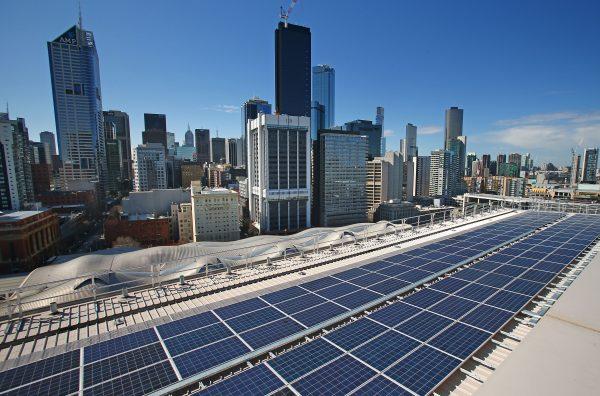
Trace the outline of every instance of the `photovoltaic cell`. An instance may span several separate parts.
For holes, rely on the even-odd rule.
[[[361,268],[354,268],[332,275],[336,278],[343,280],[348,280],[356,278],[361,276],[364,275],[370,274],[370,272]]]
[[[517,277],[528,269],[522,267],[518,267],[510,265],[503,265],[493,271],[496,273],[512,277]]]
[[[114,379],[84,390],[83,394],[86,396],[91,395],[126,395],[130,396],[137,395],[142,395],[159,389],[177,381],[176,375],[168,361],[165,361]]]
[[[389,279],[387,276],[376,273],[369,273],[367,274],[350,280],[350,282],[356,285],[363,287],[367,287],[375,283],[381,282],[381,281]]]
[[[78,391],[79,385],[79,370],[75,369],[35,382],[30,382],[26,385],[20,388],[14,389],[7,393],[9,395],[27,396],[36,395],[64,395],[73,393]]]
[[[498,290],[491,287],[486,286],[477,284],[471,284],[453,294],[461,297],[470,299],[475,301],[482,302],[496,292]]]
[[[319,323],[332,318],[345,312],[348,310],[344,308],[331,302],[327,302],[325,303],[292,315],[296,319],[308,327],[311,327]]]
[[[329,340],[347,351],[348,351],[369,340],[374,338],[377,335],[387,330],[385,327],[366,318],[362,318],[354,322],[331,332],[324,337]]]
[[[545,284],[552,280],[556,275],[555,273],[546,272],[533,269],[528,270],[519,277],[522,279],[533,281]]]
[[[478,279],[477,282],[478,283],[498,288],[501,288],[512,281],[513,278],[495,273],[488,273],[488,274]]]
[[[517,312],[521,310],[527,304],[531,297],[524,295],[502,290],[496,294],[486,301],[486,304],[513,312]]]
[[[88,346],[84,348],[84,362],[88,363],[139,347],[158,341],[158,337],[153,329],[149,329],[137,332]]]
[[[392,278],[372,285],[368,287],[368,289],[385,295],[398,291],[404,287],[409,285],[411,283]]]
[[[397,326],[396,329],[406,334],[422,341],[425,341],[453,322],[451,320],[429,312],[422,312],[416,316]]]
[[[421,344],[410,338],[391,330],[356,349],[353,353],[358,358],[379,370],[383,370],[406,355]]]
[[[513,313],[488,306],[481,305],[465,316],[461,321],[479,328],[493,333],[499,330],[513,315]]]
[[[491,337],[491,334],[460,323],[455,323],[427,343],[432,346],[433,346],[461,359],[465,359],[478,349],[485,341]]]
[[[269,306],[265,302],[257,298],[253,298],[247,300],[236,303],[219,308],[214,310],[223,320],[229,319],[229,318],[250,312],[256,310]]]
[[[313,342],[310,342],[290,351],[278,356],[269,362],[270,366],[287,381],[291,382],[311,371],[325,364],[342,355],[344,353],[323,339],[318,339]]]
[[[327,301],[321,297],[311,293],[306,295],[305,295],[285,301],[276,305],[277,308],[288,314],[292,314],[298,312],[302,310],[307,309]]]
[[[175,356],[225,338],[232,336],[233,334],[223,323],[217,323],[178,336],[167,339],[164,342],[171,356]]]
[[[345,395],[359,386],[368,379],[376,375],[376,372],[372,370],[347,354],[310,374],[291,384],[301,395]]]
[[[226,321],[229,326],[235,331],[239,333],[254,328],[281,318],[284,316],[281,312],[272,307],[268,307],[235,317]]]
[[[369,315],[370,318],[390,327],[394,327],[403,321],[413,316],[422,311],[421,309],[405,304],[401,302],[396,302]]]
[[[283,301],[288,300],[292,298],[298,297],[307,293],[307,291],[301,288],[296,286],[292,286],[284,289],[261,296],[261,298],[271,304],[276,304]]]
[[[174,361],[182,377],[185,378],[203,371],[238,357],[250,351],[240,340],[235,337],[231,337],[221,341],[173,358]]]
[[[308,290],[313,291],[314,291],[327,287],[340,283],[340,280],[334,278],[329,276],[311,281],[301,284],[301,287]]]
[[[413,283],[424,279],[432,275],[432,273],[426,271],[422,271],[418,269],[413,269],[413,270],[403,273],[397,276],[398,279]]]
[[[432,285],[430,288],[436,290],[442,291],[448,293],[452,293],[470,284],[469,282],[452,277],[448,277]]]
[[[476,306],[478,305],[477,303],[472,301],[453,296],[449,296],[429,308],[430,311],[455,319],[457,319],[461,317]]]
[[[299,332],[304,329],[301,325],[287,317],[249,331],[242,333],[241,336],[252,348],[256,349],[282,339]]]
[[[392,367],[385,372],[389,376],[414,392],[421,395],[429,394],[437,385],[441,381],[461,364],[461,361],[445,354],[430,347],[424,345]]]
[[[356,394],[363,396],[412,396],[412,394],[391,381],[382,376],[378,376],[359,389]]]
[[[430,289],[427,288],[414,293],[403,299],[403,302],[420,307],[421,308],[426,308],[434,304],[447,296],[447,294]]]
[[[245,395],[264,395],[268,394],[284,385],[282,381],[263,364],[261,364],[207,388],[200,392],[201,395],[215,395],[224,396],[228,395],[232,396]]]
[[[359,290],[359,287],[345,282],[333,286],[316,291],[316,293],[323,297],[327,299],[334,299],[343,295],[348,294],[357,290]]]
[[[377,299],[382,297],[381,295],[367,290],[359,290],[357,291],[338,298],[333,301],[345,307],[350,309],[354,309],[366,304]]]

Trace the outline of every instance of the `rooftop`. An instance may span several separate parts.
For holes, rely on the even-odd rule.
[[[0,222],[14,222],[19,221],[45,212],[48,210],[33,210],[29,211],[24,211],[0,212]]]

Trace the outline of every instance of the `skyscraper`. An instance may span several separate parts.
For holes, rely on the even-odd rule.
[[[518,168],[520,169],[522,161],[522,157],[521,154],[517,153],[510,153],[508,159],[508,163],[511,163],[517,165]]]
[[[187,147],[193,147],[194,145],[194,135],[190,128],[189,124],[188,123],[188,128],[185,134],[185,141],[184,146]]]
[[[574,152],[572,152],[571,168],[570,181],[570,185],[573,187],[577,185],[579,181],[580,177],[581,169],[580,164],[581,166],[581,155]]]
[[[425,197],[429,196],[430,172],[431,157],[427,156],[419,156],[413,158],[414,186],[413,192],[413,196],[420,197]]]
[[[430,173],[429,193],[431,196],[450,197],[455,193],[456,187],[456,180],[458,161],[453,157],[455,157],[452,151],[446,150],[436,150],[431,152]]]
[[[262,114],[251,122],[248,137],[249,154],[248,163],[248,185],[250,218],[261,232],[284,232],[310,227],[311,210],[310,206],[311,196],[310,153],[309,118],[284,115],[272,115]]]
[[[100,82],[99,60],[92,31],[83,30],[79,25],[72,27],[52,41],[47,43],[49,58],[58,146],[61,161],[66,170],[62,175],[64,184],[69,180],[99,180],[102,188],[106,180],[106,168],[102,103],[102,94]]]
[[[156,143],[162,144],[166,151],[168,147],[167,139],[166,118],[165,114],[158,114],[144,113],[144,121],[145,129],[142,133],[142,140],[143,144]]]
[[[596,176],[598,160],[598,148],[585,148],[583,156],[581,170],[581,183],[596,183]]]
[[[140,145],[134,149],[133,155],[134,167],[134,187],[135,191],[148,191],[154,189],[163,189],[167,188],[167,173],[165,157],[165,148],[159,143],[147,143],[149,144]]]
[[[491,155],[489,154],[483,154],[481,159],[483,168],[488,168],[488,170],[490,165],[491,159]]]
[[[202,164],[211,162],[211,150],[210,131],[207,129],[195,129],[195,137],[196,153],[197,161]]]
[[[313,211],[313,226],[334,227],[364,222],[367,218],[367,204],[365,187],[366,183],[366,170],[367,140],[364,136],[339,133],[343,131],[322,129],[318,132],[318,136],[313,153],[314,172]]]
[[[267,114],[271,114],[271,106],[268,102],[257,97],[253,97],[243,104],[241,110],[241,114],[242,148],[241,150],[242,154],[242,164],[247,167],[247,159],[248,145],[247,147],[248,121],[251,120],[256,119],[259,113]]]
[[[275,32],[275,106],[277,114],[310,117],[311,97],[311,33],[309,28],[292,24],[280,22]]]
[[[225,138],[219,137],[213,137],[211,140],[211,162],[220,163],[224,163],[226,160],[226,142]]]
[[[477,156],[476,153],[471,152],[473,153],[468,153],[466,157],[466,166],[465,175],[468,176],[473,176],[472,167],[473,162],[477,160]]]
[[[385,153],[381,153],[382,125],[373,124],[373,122],[368,120],[357,120],[346,123],[344,128],[346,131],[355,132],[361,135],[367,136],[369,149],[368,155],[370,159],[381,156]]]
[[[116,110],[103,111],[105,129],[107,124],[110,124],[114,130],[115,138],[117,140],[120,152],[121,170],[121,179],[130,183],[133,181],[133,166],[131,144],[129,118],[128,114],[122,111]]]
[[[55,155],[57,154],[56,150],[56,146],[54,133],[53,133],[49,131],[44,131],[39,134],[40,138],[40,142],[41,142],[48,145],[50,150],[50,156]]]
[[[312,84],[312,101],[316,101],[323,106],[323,125],[320,129],[325,128],[325,129],[333,127],[335,124],[335,69],[328,65],[319,65],[312,68],[313,77]]]
[[[310,127],[311,140],[316,141],[318,138],[318,131],[322,129],[326,129],[325,122],[324,123],[325,117],[325,107],[317,101],[312,101],[311,104],[311,129]]]
[[[242,143],[242,139],[228,138],[225,143],[225,154],[226,162],[234,167],[240,166],[242,157],[241,154]]]
[[[459,109],[458,107],[452,107],[446,110],[445,115],[445,149],[448,150],[449,142],[453,139],[459,136],[462,136],[463,128],[463,109]]]
[[[371,219],[374,212],[381,203],[387,201],[395,199],[402,199],[403,169],[403,162],[402,157],[399,153],[390,151],[383,156],[374,158],[373,160],[367,162],[367,180],[366,184],[367,200],[367,211]]]
[[[497,157],[497,164],[498,166],[503,163],[506,163],[506,154],[498,154]]]
[[[383,130],[384,124],[384,108],[380,106],[376,108],[376,122],[375,120],[376,125],[381,125]]]
[[[405,137],[406,152],[405,161],[411,161],[413,157],[418,156],[417,139],[417,127],[409,122],[406,126],[406,139]]]

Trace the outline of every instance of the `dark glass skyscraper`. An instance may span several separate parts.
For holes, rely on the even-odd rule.
[[[330,65],[319,65],[312,68],[312,93],[313,97],[312,100],[317,102],[323,106],[323,122],[324,128],[330,128],[335,126],[335,70]]]
[[[301,26],[280,22],[275,32],[275,101],[276,113],[289,115],[310,117],[311,103],[311,33],[309,28]]]
[[[80,25],[72,27],[52,41],[47,43],[49,58],[57,137],[59,153],[65,172],[62,177],[66,180],[100,180],[103,186],[106,179],[106,169],[103,116],[102,111],[102,95],[100,83],[99,60],[92,31],[83,30]]]
[[[215,137],[211,139],[211,161],[217,163],[224,163],[226,159],[226,150],[225,146],[226,146],[225,138],[219,137]]]
[[[167,141],[166,116],[163,114],[156,114],[144,113],[144,121],[145,129],[142,133],[142,140],[143,144],[154,143],[158,143],[162,144],[166,151],[168,146]]]
[[[368,155],[370,159],[384,155],[381,151],[382,145],[382,125],[373,124],[373,122],[368,120],[354,120],[356,121],[349,122],[345,124],[345,130],[358,133],[361,135],[367,136],[368,140]]]
[[[116,110],[103,111],[104,118],[105,130],[106,131],[107,126],[114,129],[114,137],[117,141],[119,148],[120,162],[121,160],[120,170],[122,180],[133,181],[133,166],[131,150],[130,127],[128,114],[124,112]]]
[[[210,140],[210,131],[207,129],[195,129],[195,141],[197,157],[197,161],[202,164],[205,163],[210,163],[211,159]]]

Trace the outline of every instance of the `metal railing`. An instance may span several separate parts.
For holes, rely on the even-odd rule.
[[[0,304],[0,318],[12,318],[15,314],[21,317],[26,313],[47,310],[55,311],[57,304],[66,305],[76,302],[94,301],[97,313],[101,309],[97,302],[101,299],[121,294],[126,299],[131,291],[151,287],[159,293],[165,284],[179,281],[182,285],[190,279],[204,279],[204,284],[197,283],[193,284],[199,291],[208,293],[221,286],[229,285],[233,282],[241,283],[276,270],[291,270],[348,257],[417,237],[434,229],[475,220],[500,211],[509,210],[515,208],[505,203],[490,202],[483,204],[471,204],[464,208],[449,208],[434,212],[393,221],[353,226],[350,232],[347,227],[312,235],[287,238],[237,249],[231,249],[184,257],[129,269],[119,273],[125,275],[134,273],[139,278],[111,283],[118,273],[112,270],[92,272],[70,278],[0,290],[0,296],[4,297]],[[73,285],[84,285],[73,290]],[[70,290],[62,290],[59,286],[64,286]]]

